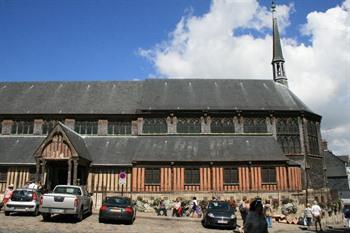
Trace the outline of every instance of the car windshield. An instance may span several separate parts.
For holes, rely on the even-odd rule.
[[[14,201],[32,201],[33,194],[32,191],[24,190],[15,190],[12,195],[11,200]]]
[[[126,206],[131,204],[131,203],[130,199],[114,197],[108,197],[104,200],[104,204],[110,206]]]
[[[57,187],[54,189],[54,193],[65,194],[80,195],[81,195],[81,192],[79,188],[73,187]]]
[[[222,211],[230,210],[230,207],[228,203],[226,202],[210,202],[208,206],[208,209],[215,210],[224,210]]]

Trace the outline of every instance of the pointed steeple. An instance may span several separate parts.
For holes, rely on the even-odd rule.
[[[273,0],[272,3],[272,7],[271,5],[273,20],[272,19],[273,27],[273,53],[272,64],[271,62],[273,69],[273,77],[274,81],[282,84],[288,87],[288,83],[287,78],[285,72],[284,63],[285,61],[283,56],[281,44],[280,37],[278,29],[277,19],[275,15],[276,7],[276,6]]]

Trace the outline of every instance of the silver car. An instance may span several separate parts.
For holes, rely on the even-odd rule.
[[[38,191],[34,189],[17,189],[15,190],[14,190],[12,195],[10,199],[7,203],[4,208],[4,212],[6,216],[7,216],[11,215],[9,214],[15,212],[19,212],[32,213],[36,217],[39,213],[39,208],[41,193]]]

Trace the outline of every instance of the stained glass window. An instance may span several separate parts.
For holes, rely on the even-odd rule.
[[[310,121],[309,121],[307,125],[308,133],[308,138],[309,142],[310,152],[312,154],[318,155],[319,153],[318,135],[317,130],[317,126],[316,122]]]
[[[75,131],[80,134],[89,135],[96,135],[98,131],[98,125],[97,121],[76,121],[75,124]]]
[[[297,154],[301,153],[301,145],[300,140],[299,127],[298,118],[278,118],[277,121],[276,125],[277,135],[277,140],[281,146],[284,153],[287,154]]]
[[[12,126],[11,129],[11,134],[33,134],[34,122],[35,121],[14,121]]]
[[[235,133],[235,127],[234,123],[233,118],[212,118],[211,125],[210,124],[211,129],[211,133]]]
[[[265,118],[244,118],[244,132],[247,133],[267,133],[267,129],[266,120]]]
[[[108,122],[108,134],[111,135],[130,135],[131,133],[131,121],[115,121],[113,122]]]
[[[144,118],[143,125],[143,133],[146,134],[151,134],[155,133],[162,134],[167,133],[167,123],[165,118]]]
[[[201,133],[201,123],[199,118],[179,118],[177,124],[177,133],[189,134],[194,133],[192,134],[197,134]]]

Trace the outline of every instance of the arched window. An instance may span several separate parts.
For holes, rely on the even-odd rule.
[[[312,121],[309,121],[307,125],[308,132],[308,136],[310,151],[311,154],[319,154],[319,150],[318,139],[317,127],[316,122]]]
[[[190,134],[197,134],[201,133],[201,123],[199,118],[179,118],[177,124],[177,133]]]
[[[211,125],[210,124],[211,132],[212,133],[235,133],[235,127],[234,123],[233,118],[212,118]]]
[[[266,120],[265,118],[244,118],[244,133],[267,133],[267,129]]]
[[[298,119],[296,118],[278,118],[276,123],[277,137],[278,141],[280,144],[284,153],[287,154],[297,154],[301,153],[300,137],[299,130],[299,126]]]
[[[143,124],[143,128],[142,132],[145,134],[163,134],[167,133],[167,123],[165,118],[144,118]]]

